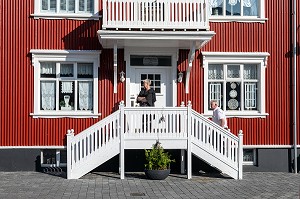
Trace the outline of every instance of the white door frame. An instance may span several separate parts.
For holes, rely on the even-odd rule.
[[[177,104],[177,87],[176,83],[177,77],[177,67],[178,53],[178,49],[176,48],[150,48],[130,47],[124,47],[124,58],[126,62],[126,106],[130,108],[130,92],[132,88],[130,88],[130,86],[133,80],[132,76],[135,75],[133,69],[130,65],[130,55],[154,55],[171,56],[172,58],[171,75],[169,79],[171,83],[172,93],[173,98],[172,101],[172,105],[174,108]],[[135,77],[134,80],[135,82]]]

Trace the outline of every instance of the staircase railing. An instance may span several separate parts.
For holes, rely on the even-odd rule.
[[[243,145],[243,135],[241,131],[238,137],[214,123],[192,109],[190,101],[186,107],[167,107],[163,108],[155,107],[127,107],[121,102],[119,110],[78,134],[74,137],[74,131],[69,130],[67,136],[67,175],[68,179],[79,178],[116,155],[120,153],[120,178],[124,179],[125,174],[124,164],[125,160],[124,149],[142,149],[151,147],[155,140],[159,139],[163,144],[164,148],[169,149],[187,149],[187,176],[191,179],[191,165],[192,153],[218,169],[236,179],[242,179]]]
[[[214,158],[222,163],[218,163],[216,167],[225,173],[226,173],[237,179],[242,179],[242,173],[243,151],[242,146],[243,136],[241,130],[238,137],[233,134],[227,130],[221,127],[197,112],[192,109],[191,120],[191,134],[193,146],[194,146],[192,150],[195,154],[200,156],[200,154],[195,153],[196,149],[197,148],[202,150],[201,157],[199,157],[212,164],[215,160],[211,159]],[[210,155],[207,159],[203,152],[204,152]]]
[[[74,130],[68,130],[67,139],[67,179],[76,179],[84,175],[119,153],[120,149],[119,145],[120,129],[120,111],[118,110],[109,116],[74,136]]]

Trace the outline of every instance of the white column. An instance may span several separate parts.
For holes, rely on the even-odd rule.
[[[67,131],[67,136],[66,134],[67,138],[67,179],[72,179],[72,142],[74,138],[74,130],[72,129]]]
[[[244,131],[240,130],[238,135],[239,139],[238,157],[238,179],[242,179],[243,175],[243,132]]]
[[[124,179],[125,175],[125,167],[124,163],[125,159],[124,150],[124,132],[125,134],[124,121],[125,117],[124,116],[124,101],[121,101],[119,106],[120,112],[120,150],[119,163],[120,179]]]
[[[191,102],[192,101],[188,101],[187,108],[187,137],[188,141],[187,146],[187,178],[190,179],[192,178],[192,159],[191,142],[191,105],[192,107]]]

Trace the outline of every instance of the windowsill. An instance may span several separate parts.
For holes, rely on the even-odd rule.
[[[269,19],[265,18],[249,17],[233,16],[210,16],[209,21],[210,22],[247,22],[251,23],[256,22],[264,23]]]
[[[261,113],[253,111],[249,112],[243,111],[237,112],[236,110],[235,112],[231,111],[226,111],[224,112],[227,118],[231,118],[235,117],[240,118],[265,118],[270,114],[266,113]],[[202,114],[206,117],[207,117],[211,118],[213,113],[211,112],[213,111],[208,111],[210,112],[206,112]]]
[[[90,112],[83,112],[65,111],[61,111],[59,112],[54,112],[36,113],[30,113],[30,115],[34,118],[97,118],[102,115],[100,114],[102,113],[94,114]]]
[[[74,14],[66,13],[39,13],[37,14],[31,14],[30,16],[34,17],[34,19],[41,19],[39,18],[48,19],[69,19],[86,20],[99,20],[100,16],[97,14],[90,14],[82,13],[78,14],[72,13]]]
[[[252,160],[252,162],[247,161],[243,161],[243,165],[251,166],[255,166],[255,164]]]

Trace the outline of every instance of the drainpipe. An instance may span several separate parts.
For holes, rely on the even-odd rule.
[[[294,171],[296,174],[298,170],[297,163],[297,61],[296,63],[297,59],[297,37],[296,38],[297,32],[296,13],[297,9],[296,5],[296,0],[293,0],[293,27],[294,25],[293,31],[293,35],[294,39],[293,40],[293,56],[294,64],[293,62],[294,73],[293,77],[294,81],[294,100],[293,98],[294,104],[294,119],[293,123],[294,139]]]

